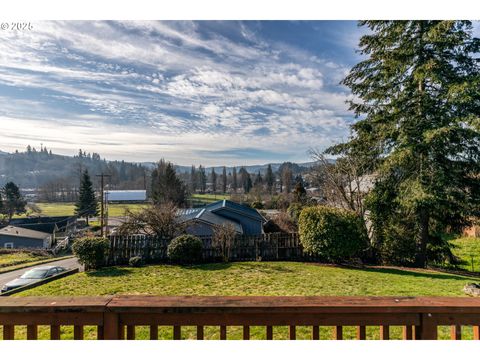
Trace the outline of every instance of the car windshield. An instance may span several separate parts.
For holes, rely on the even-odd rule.
[[[24,273],[21,277],[23,279],[39,279],[44,278],[48,270],[40,269],[33,269]]]

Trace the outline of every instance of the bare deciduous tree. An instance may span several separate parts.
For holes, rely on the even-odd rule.
[[[126,220],[119,228],[119,234],[122,235],[142,234],[149,235],[154,235],[165,238],[172,238],[184,231],[184,226],[178,221],[177,208],[173,203],[163,203],[156,205],[152,205],[136,212],[128,210],[126,210]]]
[[[229,224],[224,224],[215,228],[214,233],[212,240],[213,245],[219,247],[221,251],[224,262],[228,262],[230,258],[230,251],[234,243],[236,235],[236,230],[232,224],[228,223]]]
[[[354,156],[345,156],[338,159],[333,163],[327,159],[323,153],[317,150],[310,150],[310,154],[317,163],[316,167],[314,167],[313,174],[317,181],[321,186],[324,199],[329,205],[354,211],[362,218],[365,218],[366,207],[364,203],[365,197],[373,184],[373,176],[368,174],[366,168],[362,165],[361,161],[357,161]]]

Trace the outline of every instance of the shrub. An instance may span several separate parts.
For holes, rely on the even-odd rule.
[[[198,238],[192,235],[182,235],[173,239],[170,243],[167,248],[167,255],[170,260],[175,263],[180,263],[184,264],[195,263],[199,262],[202,258],[202,253],[203,245],[202,241]]]
[[[349,260],[361,254],[361,252],[367,248],[367,235],[361,220],[355,213],[350,211],[322,206],[303,208],[299,218],[299,228],[300,240],[306,253],[319,257],[328,261],[339,262]]]
[[[264,231],[267,233],[277,232],[290,233],[294,233],[298,231],[297,225],[290,216],[287,212],[281,211],[279,213],[272,215],[268,221],[264,225]]]
[[[105,262],[109,247],[109,243],[107,239],[100,238],[96,237],[85,237],[87,238],[82,238],[75,241],[72,247],[74,255],[78,258],[79,262],[84,265],[86,270],[97,269],[105,265]]]
[[[129,259],[129,266],[134,267],[142,267],[140,266],[144,265],[144,261],[142,257],[138,256],[134,256]]]
[[[287,212],[288,214],[295,223],[298,223],[299,217],[301,212],[304,207],[305,206],[300,203],[293,203],[288,207]]]

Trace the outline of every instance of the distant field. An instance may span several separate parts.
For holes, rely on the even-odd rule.
[[[217,201],[226,199],[229,200],[231,195],[227,194],[192,194],[191,199],[197,202],[211,203]]]
[[[35,203],[41,209],[41,215],[46,216],[69,216],[74,215],[74,203]],[[148,205],[142,204],[109,204],[109,216],[122,216],[125,214],[125,210],[128,209],[132,211],[138,210]]]

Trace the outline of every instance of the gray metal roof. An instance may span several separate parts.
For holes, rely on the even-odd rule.
[[[34,239],[41,240],[47,239],[50,235],[50,234],[23,228],[12,226],[11,225],[4,228],[0,229],[0,235],[5,235],[17,237],[21,237]]]

